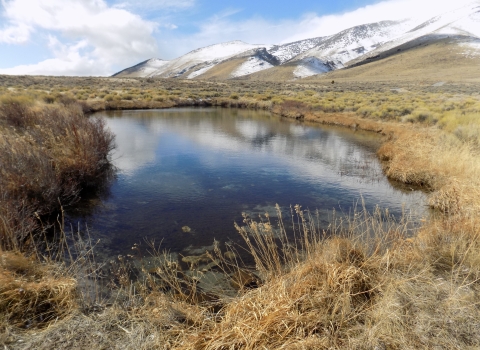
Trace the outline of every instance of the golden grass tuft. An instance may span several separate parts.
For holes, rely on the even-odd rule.
[[[184,349],[352,349],[393,348],[412,349],[439,346],[450,348],[464,348],[470,346],[479,346],[480,308],[477,301],[480,296],[478,254],[479,245],[478,220],[467,232],[464,225],[456,226],[446,222],[440,227],[434,221],[423,228],[421,234],[412,239],[401,238],[411,225],[408,221],[396,222],[378,211],[373,215],[359,213],[335,226],[334,237],[323,239],[324,233],[310,231],[311,225],[310,219],[305,220],[297,238],[297,245],[308,244],[309,248],[298,255],[299,261],[293,264],[284,264],[281,273],[273,263],[271,274],[263,274],[266,279],[264,285],[239,296],[226,305],[221,313],[219,321],[201,330],[189,333],[175,348]],[[257,235],[256,230],[269,235],[271,228],[263,222],[247,222],[252,246],[262,246],[266,240]],[[270,248],[272,258],[285,247],[281,244]],[[281,231],[284,226],[281,221],[277,228]]]
[[[0,250],[0,313],[2,319],[0,324],[14,326],[22,328],[41,327],[47,325],[49,321],[54,321],[62,318],[77,308],[76,282],[74,278],[65,276],[62,270],[52,271],[52,265],[39,263],[36,259],[30,259],[19,253]]]
[[[383,144],[378,151],[379,158],[384,161],[384,172],[388,177],[406,184],[419,185],[431,191],[429,198],[430,206],[450,214],[460,213],[474,215],[480,210],[480,168],[479,151],[476,146],[459,140],[448,134],[432,130],[423,130],[419,132],[397,132],[391,140]]]

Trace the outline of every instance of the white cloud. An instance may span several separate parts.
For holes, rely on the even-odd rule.
[[[9,43],[26,43],[30,40],[33,33],[57,33],[54,46],[50,37],[49,42],[55,57],[34,65],[20,66],[9,69],[1,69],[0,73],[11,74],[53,74],[59,69],[58,74],[80,74],[84,75],[95,74],[110,74],[113,66],[124,66],[157,54],[156,42],[152,35],[156,27],[155,23],[144,20],[139,16],[122,9],[110,7],[102,0],[2,0],[4,11],[3,17],[7,23],[0,31],[0,42]]]
[[[19,44],[27,42],[30,36],[30,33],[32,29],[28,26],[23,24],[19,24],[6,27],[4,30],[0,30],[0,43]]]
[[[178,26],[172,23],[171,23],[165,22],[167,23],[163,23],[159,25],[159,27],[171,30],[177,29],[178,27]]]

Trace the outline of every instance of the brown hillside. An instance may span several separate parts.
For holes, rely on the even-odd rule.
[[[199,80],[225,80],[230,79],[232,73],[248,59],[244,57],[245,58],[237,58],[228,60],[221,63],[195,78]]]
[[[386,53],[386,57],[361,65],[303,79],[305,81],[345,80],[366,81],[392,81],[421,80],[434,82],[449,81],[480,82],[480,53],[476,53],[467,45],[475,40],[462,40],[446,38],[438,41],[405,48],[400,47]]]
[[[293,73],[296,67],[296,65],[285,64],[285,65],[278,66],[244,76],[237,78],[238,80],[261,81],[290,81],[296,79]]]

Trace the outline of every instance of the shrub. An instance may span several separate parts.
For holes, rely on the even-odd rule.
[[[109,102],[114,100],[115,96],[111,94],[108,94],[103,97],[105,101]]]
[[[124,100],[133,100],[133,95],[129,94],[123,94],[122,96],[121,94],[121,99]]]
[[[43,101],[48,104],[50,104],[54,103],[56,99],[55,98],[55,97],[51,95],[47,95],[43,97]]]
[[[0,314],[7,319],[10,324],[22,328],[46,325],[50,322],[69,314],[77,306],[76,295],[76,280],[70,277],[60,276],[65,272],[60,269],[52,270],[50,265],[40,264],[35,260],[14,252],[5,252],[0,250],[1,257],[0,262]]]
[[[30,108],[33,104],[32,100],[30,98],[23,96],[18,96],[16,97],[7,97],[0,101],[0,118],[6,121],[11,126],[23,128],[30,124],[33,116],[32,115]]]
[[[32,230],[21,229],[27,227],[32,228],[29,222],[35,211],[37,215],[46,215],[56,210],[60,204],[68,204],[77,200],[80,190],[87,186],[98,186],[110,174],[111,168],[107,157],[113,146],[113,136],[105,127],[103,120],[95,118],[85,118],[84,111],[89,108],[87,104],[70,103],[66,106],[46,106],[40,110],[31,108],[25,105],[7,102],[0,105],[1,122],[16,126],[18,130],[8,129],[0,139],[0,167],[2,171],[0,179],[0,212],[2,224],[0,228],[1,244],[19,246],[27,234],[33,234]],[[14,235],[18,237],[6,237]]]

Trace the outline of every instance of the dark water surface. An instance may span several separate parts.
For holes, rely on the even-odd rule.
[[[115,133],[117,148],[112,156],[119,172],[104,199],[87,199],[69,217],[70,222],[88,225],[91,237],[101,239],[100,248],[106,255],[129,254],[134,243],[143,243],[145,238],[162,243],[162,247],[177,252],[209,245],[215,240],[239,242],[240,238],[233,224],[242,222],[242,211],[254,218],[266,212],[273,213],[276,202],[288,212],[290,205],[301,204],[303,208],[321,211],[323,224],[328,225],[328,214],[333,210],[347,212],[363,197],[368,208],[372,209],[377,205],[397,215],[401,214],[403,208],[420,211],[415,215],[424,215],[425,195],[420,192],[396,188],[383,175],[374,151],[380,139],[375,134],[341,128],[319,126],[282,119],[267,112],[244,110],[211,108],[207,109],[184,108],[164,110],[102,112],[110,129]],[[183,226],[188,226],[192,231],[184,233]]]

